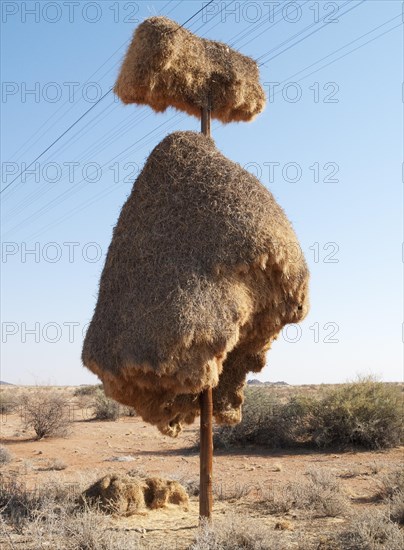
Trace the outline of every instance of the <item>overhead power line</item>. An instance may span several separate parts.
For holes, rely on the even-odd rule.
[[[98,200],[110,194],[115,189],[111,188],[104,191],[82,204],[78,210],[76,207],[68,212],[61,218],[44,226],[31,237],[36,238],[48,229],[57,225],[70,218],[78,212],[93,204]],[[362,44],[359,45],[340,56],[332,60],[299,79],[298,82],[310,76],[316,72],[328,66],[342,58],[357,50],[403,25],[400,23],[371,38]],[[377,30],[401,16],[401,14],[385,22],[352,41],[339,48],[330,54],[309,65],[300,71],[296,75],[303,72],[338,52]],[[114,159],[133,147],[131,146],[124,151],[115,156]]]
[[[37,161],[59,141],[90,112],[108,95],[113,91],[111,87],[106,93],[102,95],[99,99],[72,124],[57,138],[44,150],[23,170],[8,184],[0,191],[0,195],[6,190],[26,172]],[[182,27],[189,22],[214,1],[215,0],[211,0],[196,12],[190,17],[181,25],[179,26],[177,30]]]
[[[0,191],[0,194],[4,192],[8,188],[18,179],[38,160],[54,145],[59,141],[91,111],[112,91],[112,87],[100,98],[84,113],[72,124],[56,139],[44,150],[23,170],[8,184]]]

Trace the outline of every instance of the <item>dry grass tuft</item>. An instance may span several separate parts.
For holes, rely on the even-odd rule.
[[[387,513],[383,510],[374,509],[365,512],[356,516],[351,523],[350,527],[342,532],[339,536],[335,537],[338,544],[337,549],[340,550],[402,550],[404,542],[403,534],[397,525],[390,520]]]
[[[385,502],[388,506],[390,519],[394,522],[404,526],[404,469],[402,468],[381,476],[377,481],[377,488],[376,498]]]
[[[284,213],[267,189],[252,175],[222,155],[209,137],[193,132],[177,132],[166,137],[151,153],[122,210],[110,245],[100,283],[98,302],[84,342],[83,363],[101,378],[107,395],[126,405],[134,407],[144,420],[156,425],[166,435],[177,436],[183,423],[192,423],[199,410],[198,393],[208,386],[214,387],[214,413],[217,423],[236,424],[240,419],[246,373],[264,368],[266,352],[285,324],[297,322],[306,316],[308,308],[308,271],[295,234]]]
[[[292,482],[284,486],[274,486],[270,496],[261,503],[262,508],[272,514],[286,513],[293,509],[297,509],[306,511],[317,516],[334,517],[343,517],[347,515],[349,511],[349,504],[347,498],[342,492],[340,485],[332,474],[325,470],[313,470],[308,473],[308,480],[305,482]]]
[[[0,466],[8,463],[12,461],[13,456],[6,446],[0,445]]]
[[[281,536],[278,532],[271,530],[266,526],[260,525],[251,521],[243,516],[231,515],[217,521],[212,525],[204,523],[198,533],[196,540],[187,550],[285,550],[287,547],[283,541]]]
[[[2,416],[14,413],[18,407],[20,403],[20,394],[14,390],[13,391],[9,390],[0,390],[0,413]]]
[[[176,23],[165,17],[151,17],[138,26],[128,50],[115,86],[115,92],[124,103],[148,104],[157,112],[165,111],[169,105],[199,117],[201,107],[207,106],[208,94],[211,98],[212,117],[227,123],[233,121],[250,121],[265,108],[265,94],[260,84],[258,66],[254,60],[241,54],[222,43],[198,37]]]

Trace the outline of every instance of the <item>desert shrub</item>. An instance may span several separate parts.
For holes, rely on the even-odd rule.
[[[67,435],[71,424],[70,413],[70,405],[68,399],[57,393],[52,391],[44,391],[43,389],[24,394],[21,399],[21,418],[25,429],[34,429],[38,440],[46,437],[59,436],[63,437]]]
[[[121,408],[121,412],[122,416],[134,417],[137,416],[136,410],[132,407],[128,406],[124,406],[122,407]]]
[[[314,513],[319,516],[334,517],[345,516],[349,509],[348,501],[346,497],[343,493],[340,485],[336,479],[328,470],[309,470],[307,481],[301,482],[291,482],[284,486],[274,486],[269,494],[260,504],[260,508],[265,512],[272,514],[284,513],[288,512],[292,509],[298,509]]]
[[[118,549],[135,550],[139,548],[138,542],[133,533],[118,533],[111,530],[104,516],[95,510],[78,508],[76,503],[80,492],[78,486],[66,485],[54,483],[42,487],[34,491],[28,491],[25,486],[14,478],[0,481],[0,509],[1,519],[18,534],[29,534],[30,543],[26,547],[34,550],[45,548],[62,548],[66,550],[114,550]]]
[[[64,550],[116,550],[120,549],[131,550],[139,550],[142,548],[132,533],[121,533],[111,530],[104,518],[98,512],[91,510],[84,510],[83,512],[63,515],[57,519],[53,526],[54,535],[53,540],[58,542],[62,539]],[[45,535],[49,537],[49,533],[45,531]],[[44,530],[43,524],[41,526],[42,530]]]
[[[377,485],[378,489],[376,495],[377,498],[384,501],[388,506],[390,519],[394,522],[404,526],[404,469],[402,468],[381,476],[377,481]]]
[[[321,470],[312,470],[308,472],[308,482],[291,484],[289,490],[293,496],[294,506],[297,508],[313,511],[320,515],[331,517],[344,516],[348,510],[348,502],[346,496],[342,493],[340,485],[334,476],[327,470],[319,469]]]
[[[92,396],[97,393],[98,389],[102,389],[102,384],[97,384],[95,385],[85,385],[75,388],[73,395],[76,397],[87,396]]]
[[[239,445],[258,444],[263,443],[262,438],[265,431],[264,440],[268,441],[268,432],[271,428],[273,415],[277,402],[273,393],[260,388],[249,388],[247,387],[245,391],[245,401],[242,411],[242,421],[234,427],[226,426],[221,426],[216,429],[214,436],[214,443],[216,447],[227,447],[235,445]]]
[[[120,417],[121,413],[120,406],[117,402],[111,399],[106,396],[103,390],[97,388],[94,398],[93,404],[94,414],[94,418],[97,420],[105,420],[112,421],[116,420]]]
[[[336,539],[339,543],[338,547],[342,550],[402,550],[404,541],[400,528],[393,522],[389,518],[388,514],[383,510],[373,509],[356,516],[353,520],[349,528],[338,535]]]
[[[403,415],[402,400],[399,387],[379,382],[368,377],[352,383],[335,386],[323,392],[317,397],[304,395],[301,391],[296,395],[288,397],[286,402],[280,402],[272,391],[259,387],[247,388],[242,420],[239,424],[233,427],[221,426],[215,429],[214,442],[216,447],[224,447],[254,445],[283,448],[300,447],[342,448],[348,446],[358,446],[373,449],[387,448],[399,444],[402,437]]]
[[[285,550],[286,546],[281,541],[280,535],[266,526],[251,521],[242,516],[233,515],[222,519],[211,525],[207,523],[203,523],[199,530],[195,541],[187,550]]]
[[[216,447],[228,447],[234,445],[247,445],[251,444],[272,447],[292,447],[310,445],[313,431],[312,424],[318,405],[315,399],[299,395],[291,397],[287,403],[281,404],[272,392],[259,388],[247,388],[246,393],[246,400],[243,407],[243,415],[241,423],[233,427],[223,426],[216,429],[214,437]]]
[[[13,527],[15,531],[21,533],[29,522],[33,521],[38,516],[44,516],[45,510],[49,511],[50,505],[54,508],[62,506],[69,508],[74,509],[74,500],[76,496],[71,486],[65,486],[61,484],[49,484],[39,487],[34,490],[29,490],[23,483],[13,476],[2,477],[0,481],[0,512],[2,517],[7,523]]]
[[[398,386],[381,383],[371,378],[363,378],[355,382],[342,385],[332,390],[322,399],[314,425],[316,432],[315,442],[321,447],[354,445],[372,449],[378,449],[391,447],[400,444],[402,437],[403,415],[402,400]]]
[[[391,497],[389,504],[389,516],[392,521],[400,525],[404,525],[404,491],[400,490]]]
[[[2,445],[0,445],[0,465],[3,465],[9,463],[12,459],[12,455],[8,449],[4,446]]]
[[[19,402],[19,394],[17,394],[13,391],[9,390],[2,390],[0,393],[0,414],[4,415],[13,413],[17,409]]]
[[[376,481],[378,489],[376,497],[383,500],[391,498],[396,494],[400,492],[404,494],[404,469],[402,468],[397,470],[396,470],[380,476]]]

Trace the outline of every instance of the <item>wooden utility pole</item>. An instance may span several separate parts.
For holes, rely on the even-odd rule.
[[[213,502],[212,493],[212,474],[213,452],[213,436],[212,427],[213,405],[212,389],[211,387],[200,393],[200,482],[199,511],[200,519],[206,519],[210,522],[212,515],[212,506]],[[211,116],[211,110],[210,99],[208,99],[208,106],[201,109],[201,131],[205,136],[210,136]]]

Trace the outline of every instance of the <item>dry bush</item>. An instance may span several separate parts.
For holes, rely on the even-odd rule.
[[[46,437],[59,436],[63,437],[68,435],[71,424],[70,411],[70,404],[67,398],[51,390],[38,389],[32,392],[26,393],[21,397],[21,418],[25,429],[34,429],[38,440]]]
[[[0,466],[9,463],[12,459],[12,455],[10,451],[5,446],[1,445],[0,445]]]
[[[404,526],[404,469],[401,469],[391,472],[380,477],[377,481],[378,491],[377,489],[376,497],[388,504],[390,519],[394,522]]]
[[[53,538],[59,543],[61,539],[64,545],[63,550],[141,550],[142,546],[138,542],[133,533],[121,533],[110,529],[104,517],[100,514],[92,510],[85,510],[80,513],[62,515],[54,524],[55,537]]]
[[[102,384],[97,384],[95,385],[85,385],[75,388],[73,395],[76,397],[88,396],[92,396],[96,394],[97,390],[102,389]]]
[[[215,500],[222,501],[235,501],[247,497],[252,494],[260,495],[262,491],[260,484],[253,484],[235,483],[233,484],[215,484],[213,487],[213,493]]]
[[[320,447],[345,446],[353,445],[373,449],[379,449],[392,447],[400,444],[402,439],[403,419],[402,399],[399,387],[390,384],[379,382],[370,377],[364,377],[355,382],[342,385],[330,391],[321,401],[321,405],[315,418],[314,426],[316,433],[315,441]]]
[[[343,448],[349,446],[357,446],[372,449],[388,448],[399,444],[402,439],[403,413],[399,386],[378,382],[370,378],[362,378],[356,382],[334,386],[316,396],[307,396],[300,391],[295,395],[289,396],[286,402],[280,402],[279,394],[261,387],[247,388],[241,423],[233,427],[221,426],[215,430],[214,441],[216,447],[244,446],[253,444],[271,447],[285,448],[302,447]]]
[[[392,521],[400,525],[404,525],[404,491],[400,490],[400,491],[393,495],[390,500],[389,505],[389,516]]]
[[[205,523],[201,526],[195,541],[187,550],[285,550],[289,547],[282,540],[281,535],[265,526],[256,523],[243,516],[232,515],[218,520],[212,525]]]
[[[214,437],[214,445],[218,448],[252,444],[265,444],[262,440],[262,435],[267,443],[269,439],[269,434],[273,420],[274,410],[278,403],[274,393],[260,388],[251,388],[247,387],[245,390],[245,400],[242,411],[242,421],[235,426],[220,426],[215,430]]]
[[[384,510],[374,509],[370,509],[356,516],[353,520],[349,528],[336,536],[337,548],[341,550],[402,550],[404,543],[403,535],[399,527],[389,519],[388,515]]]
[[[0,507],[2,519],[5,528],[11,528],[14,534],[24,535],[24,547],[28,550],[35,550],[49,548],[68,550],[116,550],[120,549],[135,550],[139,548],[138,542],[133,533],[127,534],[112,531],[105,516],[94,510],[77,508],[76,501],[78,494],[78,488],[70,485],[54,484],[44,486],[41,490],[29,491],[20,483],[13,479],[3,480],[0,486]]]
[[[297,508],[314,511],[317,514],[330,517],[345,516],[349,509],[348,501],[346,497],[342,492],[340,484],[331,473],[325,470],[312,470],[308,472],[308,481],[304,483],[300,483],[292,484],[289,489],[293,495],[294,505]]]
[[[94,410],[94,418],[98,420],[116,421],[121,415],[121,408],[119,404],[115,401],[111,399],[106,396],[103,390],[98,388],[95,393],[93,403],[92,405]]]
[[[334,517],[347,515],[349,508],[348,501],[346,497],[342,492],[339,484],[333,475],[327,471],[323,470],[315,470],[308,472],[308,480],[304,482],[292,482],[284,486],[274,486],[270,494],[265,500],[261,502],[260,508],[272,514],[284,513],[288,512],[292,509],[298,509],[306,511],[319,516]]]
[[[282,404],[274,391],[263,388],[247,388],[245,392],[246,399],[243,408],[242,422],[234,427],[222,426],[215,430],[214,441],[216,447],[230,447],[236,445],[242,446],[252,444],[275,448],[279,448],[303,446],[312,444],[313,429],[311,425],[317,409],[317,401],[312,398],[308,398],[301,395],[292,396],[287,402]]]
[[[295,505],[295,495],[290,489],[290,485],[284,486],[274,485],[271,489],[271,491],[267,498],[260,503],[260,508],[264,513],[277,514],[283,514],[289,512]]]
[[[404,493],[404,469],[403,468],[390,472],[379,477],[376,482],[378,489],[376,496],[381,500],[388,499],[392,497],[399,492]]]
[[[14,476],[1,477],[0,484],[0,512],[3,519],[7,524],[11,525],[15,532],[19,533],[23,533],[25,528],[37,517],[45,515],[44,510],[48,511],[51,504],[55,509],[62,505],[67,508],[73,508],[73,504],[75,496],[71,485],[53,484],[47,484],[40,488],[33,490],[28,490],[27,487]]]
[[[15,412],[19,404],[20,400],[20,395],[13,390],[0,390],[0,414],[4,415],[11,414]]]

